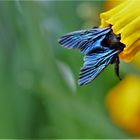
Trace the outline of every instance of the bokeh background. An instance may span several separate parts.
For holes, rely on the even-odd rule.
[[[134,81],[125,78],[127,74],[131,74],[130,79],[133,79],[133,75],[135,75],[137,82],[136,83],[140,83],[139,72],[139,66],[138,62],[126,64],[121,61],[120,70],[121,76],[124,80],[120,82],[116,77],[114,73],[114,67],[111,65],[95,80],[91,84],[82,87],[78,86],[77,81],[80,68],[83,62],[83,55],[76,50],[68,50],[61,47],[58,43],[58,38],[64,34],[72,31],[89,28],[100,25],[99,14],[111,7],[110,3],[114,4],[113,1],[61,1],[0,1],[0,88],[0,138],[57,138],[61,139],[72,138],[130,138],[134,137],[138,138],[140,132],[138,124],[137,129],[133,129],[133,123],[140,124],[140,94],[139,84],[135,88],[137,97],[133,96],[127,97],[130,86],[132,89],[130,95],[135,95],[133,88]],[[132,97],[136,99],[132,104],[131,102]],[[137,112],[132,115],[133,109]],[[116,85],[123,83],[123,86],[118,86]],[[130,116],[130,117],[122,118],[125,116]],[[123,92],[125,95],[122,99]]]

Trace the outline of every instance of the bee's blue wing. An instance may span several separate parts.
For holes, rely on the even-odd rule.
[[[102,47],[101,43],[102,41],[105,37],[107,33],[111,31],[111,28],[110,27],[106,27],[104,28],[95,28],[87,30],[76,31],[65,35],[63,36],[58,40],[61,45],[65,48],[69,48],[69,49],[73,48],[77,48],[80,49],[81,52],[86,54],[100,46]]]
[[[82,68],[80,72],[79,79],[78,83],[80,84],[78,85],[85,85],[89,83],[97,77],[107,66],[111,63],[113,59],[120,51],[121,50],[112,50],[108,48],[105,49],[107,50],[99,50],[99,53],[98,51],[87,55],[84,58],[84,63]]]

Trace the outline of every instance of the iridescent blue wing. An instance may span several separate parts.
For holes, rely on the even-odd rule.
[[[91,51],[92,51],[100,46],[101,48],[102,46],[101,44],[102,40],[107,36],[105,35],[111,31],[111,28],[110,27],[106,27],[104,28],[93,28],[88,30],[84,30],[72,32],[63,36],[58,40],[61,45],[65,48],[72,49],[72,48],[76,48],[80,49],[81,52],[86,54],[90,52]]]
[[[97,77],[111,62],[112,64],[113,59],[117,56],[120,51],[121,50],[110,49],[106,47],[105,46],[104,50],[97,50],[97,51],[87,55],[84,58],[84,63],[82,68],[81,69],[79,77],[79,82],[78,80],[79,85],[85,85],[89,83]]]

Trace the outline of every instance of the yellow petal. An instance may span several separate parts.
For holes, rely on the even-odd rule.
[[[110,25],[111,23],[114,33],[119,34],[121,34],[121,42],[125,44],[126,46],[124,50],[121,54],[120,57],[125,61],[130,61],[133,57],[139,50],[140,47],[137,45],[139,45],[140,35],[140,0],[126,0],[114,8],[106,12],[102,13],[101,12],[100,18],[101,16],[101,26],[99,27],[104,27]]]

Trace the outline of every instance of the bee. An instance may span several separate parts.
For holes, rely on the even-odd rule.
[[[61,37],[58,41],[64,48],[73,49],[79,49],[81,53],[85,54],[84,59],[84,63],[82,68],[81,69],[79,76],[78,84],[81,85],[85,85],[89,83],[95,79],[109,64],[114,64],[114,68],[116,75],[119,79],[121,79],[119,73],[119,63],[120,63],[118,54],[124,50],[125,46],[124,44],[120,42],[121,38],[120,34],[116,35],[111,28],[111,25],[110,27],[106,27],[102,28],[95,27],[91,29],[76,31],[69,33]]]

